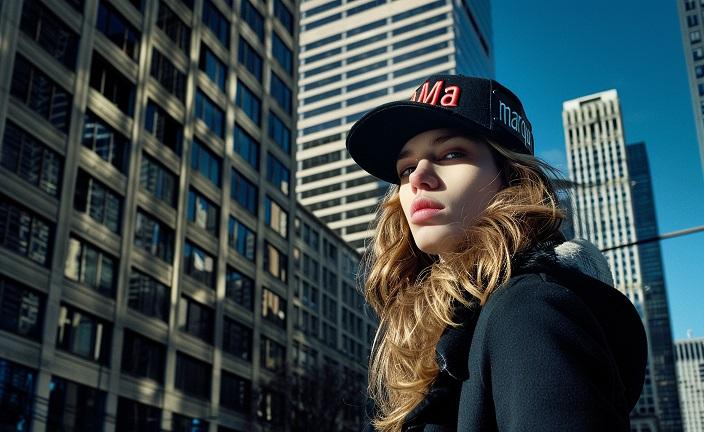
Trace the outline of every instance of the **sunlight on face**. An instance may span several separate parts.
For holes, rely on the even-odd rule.
[[[485,208],[493,197],[502,187],[500,175],[488,145],[448,129],[434,129],[417,135],[409,140],[400,151],[396,168],[400,178],[399,198],[415,242],[419,249],[426,253],[438,255],[455,250],[465,231]]]

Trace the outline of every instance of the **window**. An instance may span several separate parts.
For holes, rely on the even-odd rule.
[[[690,42],[694,44],[695,43],[697,43],[701,41],[701,32],[697,30],[698,31],[690,31],[689,36],[690,34]]]
[[[283,423],[286,415],[285,408],[286,401],[284,396],[281,392],[268,387],[260,388],[257,412],[258,419],[262,422],[275,425],[279,425]]]
[[[698,65],[696,66],[695,67],[695,73],[697,78],[701,78],[704,77],[704,65]]]
[[[293,33],[293,16],[289,9],[285,6],[282,0],[274,0],[274,15],[288,32],[292,35]]]
[[[333,49],[327,50],[315,55],[310,56],[304,59],[301,59],[301,64],[307,64],[316,62],[324,59],[330,57],[340,54],[343,48],[339,47]]]
[[[214,288],[215,276],[215,259],[191,242],[187,240],[184,246],[184,273],[211,288]]]
[[[125,77],[113,66],[100,55],[94,51],[91,69],[90,82],[90,86],[94,89],[99,92],[125,114],[129,116],[133,116],[133,111],[135,99],[135,86],[130,80]]]
[[[269,126],[268,130],[269,136],[286,154],[290,154],[291,146],[291,131],[278,116],[271,111],[269,111]]]
[[[161,410],[156,407],[145,405],[129,399],[119,397],[118,402],[116,420],[116,430],[122,431],[145,432],[161,432]]]
[[[79,169],[76,181],[76,185],[74,199],[74,210],[85,213],[98,223],[103,225],[116,234],[120,233],[122,202],[122,198],[116,193],[97,180],[93,178],[84,171]]]
[[[209,364],[177,351],[176,367],[175,387],[188,395],[203,399],[210,400],[210,395],[211,371]]]
[[[692,50],[693,56],[693,60],[696,61],[703,59],[704,59],[704,49],[700,47],[699,48],[695,48]]]
[[[688,26],[689,27],[694,27],[698,25],[698,15],[694,14],[696,15],[688,15],[686,18]]]
[[[206,146],[206,145],[197,139],[194,139],[191,150],[191,166],[192,170],[197,171],[202,175],[209,179],[215,186],[220,187],[221,183],[221,169],[222,159],[209,149]]]
[[[274,341],[263,335],[262,334],[260,344],[261,351],[260,354],[261,366],[269,370],[275,371],[283,367],[285,362],[286,350],[284,346]]]
[[[347,44],[347,52],[364,46],[367,46],[373,43],[386,39],[388,35],[384,32],[368,38],[363,39]]]
[[[259,145],[256,140],[243,129],[239,125],[235,124],[234,133],[234,152],[238,154],[253,168],[257,171],[259,170]]]
[[[290,172],[286,167],[286,166],[270,153],[268,153],[267,164],[267,180],[284,194],[288,195],[289,191],[290,177]]]
[[[104,121],[88,109],[85,116],[84,123],[82,141],[83,146],[95,152],[99,157],[112,165],[119,171],[125,174],[127,174],[129,139],[111,127]]]
[[[99,3],[98,17],[96,25],[99,31],[101,32],[109,39],[122,51],[133,60],[138,61],[139,55],[139,45],[140,35],[136,28],[129,23],[127,19],[123,16],[110,4],[104,0]]]
[[[144,273],[133,268],[131,271],[128,290],[128,307],[148,316],[156,318],[164,322],[168,322],[169,311],[170,293],[169,287],[159,282],[152,277]]]
[[[263,63],[262,58],[250,44],[242,37],[239,38],[238,62],[244,66],[260,83],[262,79],[262,65]]]
[[[220,404],[226,408],[243,413],[249,414],[252,396],[252,386],[251,381],[223,370],[221,380],[221,391]]]
[[[64,275],[69,279],[79,282],[108,297],[114,298],[116,288],[117,284],[118,260],[94,246],[71,235],[69,242],[66,258]]]
[[[238,358],[245,361],[251,361],[252,353],[252,329],[226,316],[225,315],[223,325],[223,350],[228,353],[233,355]]]
[[[267,288],[262,288],[262,318],[267,321],[283,329],[286,329],[286,314],[287,302],[283,298]]]
[[[315,368],[317,361],[317,351],[298,341],[293,341],[293,363],[298,366],[302,368]]]
[[[241,9],[240,14],[244,22],[245,21],[258,37],[260,41],[264,42],[264,19],[261,13],[253,6],[249,0],[242,0],[241,5]]]
[[[254,215],[257,216],[258,201],[257,197],[258,193],[257,188],[252,182],[248,180],[241,174],[232,168],[231,185],[231,198],[244,208]]]
[[[317,95],[306,98],[303,101],[303,105],[309,104],[333,97],[341,94],[341,90],[340,88],[332,90],[317,94]],[[336,81],[339,79],[336,77]]]
[[[51,432],[58,431],[90,432],[103,430],[103,425],[105,414],[106,393],[102,391],[55,376],[53,376],[49,387],[50,391],[46,430]]]
[[[40,217],[4,196],[0,195],[0,245],[47,267],[50,265],[50,246],[53,236],[53,226]]]
[[[193,418],[177,414],[173,414],[173,432],[208,432],[208,422],[202,419],[198,418]]]
[[[41,142],[29,133],[8,120],[5,127],[0,164],[26,181],[52,196],[58,198],[62,175],[63,163],[63,157]]]
[[[236,250],[238,254],[253,262],[255,260],[256,246],[256,235],[254,231],[232,216],[230,216],[228,226],[228,245],[232,248]]]
[[[319,233],[309,225],[305,222],[303,225],[303,230],[302,237],[303,241],[307,244],[313,249],[317,251],[319,243]]]
[[[272,245],[269,242],[265,241],[264,260],[263,266],[267,272],[276,278],[285,283],[287,282],[287,256]]]
[[[47,75],[32,64],[21,55],[17,54],[15,60],[10,92],[30,109],[43,118],[47,120],[55,127],[64,133],[68,133],[72,103],[72,95],[57,84]]]
[[[147,106],[145,124],[145,129],[149,132],[160,142],[180,156],[183,137],[183,126],[163,109],[151,100],[149,100]]]
[[[225,296],[239,305],[249,310],[253,309],[254,280],[244,275],[228,265],[226,279],[226,292]]]
[[[268,195],[265,195],[264,207],[265,215],[265,224],[284,238],[288,238],[287,229],[287,221],[288,215],[278,203],[270,198]]]
[[[219,207],[192,188],[189,189],[188,204],[188,220],[192,222],[197,226],[203,229],[214,236],[218,236],[218,219]]]
[[[164,374],[166,350],[165,346],[148,338],[126,328],[124,334],[124,340],[122,354],[122,371],[138,377],[144,377],[152,379],[160,383],[164,383]]]
[[[49,54],[69,69],[75,70],[76,56],[78,49],[79,36],[73,31],[47,7],[37,0],[26,0],[23,6],[20,27],[25,34],[40,45]]]
[[[190,298],[185,296],[181,296],[181,300],[179,304],[179,321],[178,325],[180,330],[190,334],[212,345],[214,333],[214,309],[201,304]]]
[[[230,29],[230,24],[226,17],[224,16],[210,0],[205,0],[203,7],[203,14],[202,18],[203,22],[213,33],[225,48],[229,49]]]
[[[0,275],[0,309],[2,312],[0,315],[0,329],[25,337],[32,339],[36,341],[40,341],[42,330],[46,298],[45,294],[36,291],[10,278]]]
[[[342,13],[336,13],[317,20],[303,26],[300,30],[304,30],[308,31],[322,26],[332,22],[340,20],[342,17]]]
[[[155,78],[165,89],[183,103],[185,99],[186,75],[175,66],[168,58],[155,48],[152,51],[151,76]]]
[[[140,185],[158,199],[164,202],[168,205],[175,208],[176,204],[176,188],[177,190],[176,176],[170,171],[146,153],[144,153],[140,172]]]
[[[138,208],[135,229],[135,234],[134,245],[161,259],[168,264],[171,264],[173,258],[174,238],[174,231],[158,219],[149,215]]]
[[[225,115],[224,111],[217,106],[217,104],[204,94],[199,88],[196,95],[195,116],[203,120],[212,132],[224,140],[225,124],[224,126]]]
[[[201,43],[199,67],[209,78],[213,83],[217,85],[220,90],[224,92],[226,91],[226,86],[227,68],[226,64],[219,59],[204,43]]]
[[[331,62],[315,68],[306,71],[300,74],[302,78],[307,78],[326,72],[342,67],[342,63],[339,59],[338,61]],[[339,74],[335,80],[329,81],[332,82],[339,80]],[[307,86],[310,88],[316,88],[309,85]]]
[[[283,69],[291,76],[293,76],[293,54],[291,50],[286,45],[282,39],[274,31],[272,34],[272,53],[274,57]]]
[[[31,425],[34,414],[33,409],[35,386],[37,379],[37,372],[19,364],[0,358],[0,368],[3,372],[0,376],[0,386],[3,390],[2,398],[0,401],[0,406],[2,414],[12,413],[12,416],[4,415],[2,425],[9,430],[13,430],[17,431],[28,430],[28,425]]]
[[[189,54],[190,46],[190,29],[166,4],[163,0],[159,1],[159,7],[157,21],[157,26],[187,55]]]
[[[111,331],[110,325],[99,319],[78,309],[62,303],[60,310],[58,322],[57,343],[57,348],[67,351],[80,357],[106,365],[109,363],[109,358]]]
[[[332,9],[341,5],[343,1],[339,0],[334,0],[322,4],[322,5],[314,7],[305,11],[301,12],[301,18],[305,18],[313,16],[324,12]]]
[[[236,103],[237,107],[241,108],[250,119],[256,124],[260,126],[261,124],[261,101],[248,87],[238,80]]]

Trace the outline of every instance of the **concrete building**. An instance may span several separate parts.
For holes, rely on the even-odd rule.
[[[671,331],[660,249],[657,242],[621,247],[636,241],[655,237],[658,233],[649,168],[645,147],[642,143],[626,146],[619,99],[615,89],[563,102],[563,122],[570,179],[575,185],[572,196],[573,229],[576,237],[586,238],[603,250],[612,270],[616,287],[630,298],[643,319],[649,344],[648,363],[645,383],[640,400],[631,414],[632,431],[681,431],[682,427],[677,392]]]
[[[677,6],[682,32],[681,31],[686,64],[696,130],[700,151],[702,170],[704,176],[704,14],[704,4],[695,0],[677,0]]]
[[[365,240],[371,237],[370,226],[380,199],[389,185],[368,175],[355,164],[345,149],[346,133],[355,121],[372,108],[384,102],[406,99],[425,77],[435,73],[458,73],[490,77],[494,75],[494,58],[491,44],[492,36],[489,1],[443,0],[406,0],[402,1],[376,0],[361,2],[349,0],[312,0],[301,3],[300,24],[299,109],[297,147],[297,195],[303,204],[358,250],[363,250]]]
[[[676,362],[680,400],[680,404],[685,432],[704,432],[704,337],[683,339],[675,342]]]
[[[146,431],[217,431],[286,430],[292,399],[272,384],[282,369],[300,373],[324,360],[358,382],[364,375],[368,325],[351,277],[359,256],[296,204],[293,177],[296,98],[297,5],[290,0],[21,0],[0,2],[0,239],[0,430]],[[298,318],[300,309],[320,316],[318,309],[300,304],[298,250],[321,262],[327,244],[325,279],[315,280],[328,293],[327,314],[305,333]],[[351,409],[336,425],[357,425],[359,410]],[[312,231],[319,233],[320,247],[311,247],[305,236]],[[324,322],[335,337],[322,338]],[[311,229],[299,233],[299,220]],[[334,247],[338,259],[329,258]]]

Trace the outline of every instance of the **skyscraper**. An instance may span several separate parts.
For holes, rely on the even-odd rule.
[[[681,340],[675,342],[676,358],[676,364],[683,424],[685,432],[704,432],[704,337]]]
[[[384,102],[408,98],[425,77],[434,73],[459,73],[489,77],[494,76],[490,1],[444,0],[375,0],[363,2],[348,0],[312,0],[301,3],[298,136],[297,141],[297,194],[302,203],[359,251],[371,234],[369,227],[380,199],[389,185],[366,174],[349,157],[344,146],[346,133],[355,121],[372,108]]]
[[[296,203],[291,177],[295,166],[294,130],[297,9],[291,0],[0,0],[0,276],[0,430],[159,430],[202,432],[256,430],[256,423],[282,430],[294,402],[274,383],[283,367],[296,374],[324,363],[358,384],[365,376],[369,326],[358,291],[352,290],[358,254]],[[298,256],[323,263],[319,273],[308,273]],[[338,425],[360,423],[352,406]]]
[[[641,398],[631,414],[633,429],[639,431],[682,431],[675,375],[671,331],[660,249],[657,242],[618,247],[658,235],[649,166],[644,144],[640,143],[626,146],[618,95],[614,89],[563,102],[563,122],[570,178],[574,183],[572,202],[573,223],[575,236],[588,239],[604,250],[612,270],[616,287],[629,297],[641,314],[648,338],[648,364],[645,383]]]
[[[682,32],[683,47],[686,61],[695,125],[699,144],[702,169],[704,174],[704,14],[704,4],[695,0],[676,0]]]

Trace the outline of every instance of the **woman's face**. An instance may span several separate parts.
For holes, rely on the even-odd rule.
[[[402,208],[417,247],[425,253],[437,255],[454,251],[467,229],[485,208],[493,197],[502,187],[501,176],[487,144],[469,138],[449,129],[434,129],[417,135],[409,140],[400,151],[396,166],[400,181],[399,195]]]

